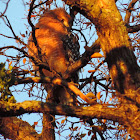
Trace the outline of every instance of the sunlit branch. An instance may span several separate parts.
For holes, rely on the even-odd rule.
[[[63,105],[58,105],[51,103],[48,102],[44,103],[40,101],[26,101],[19,103],[10,103],[2,101],[0,101],[0,116],[3,117],[12,116],[16,116],[21,115],[25,113],[42,113],[47,112],[52,114],[61,115],[71,116],[83,118],[87,117],[92,118],[99,118],[110,119],[110,120],[123,122],[126,118],[126,114],[125,112],[128,108],[129,107],[123,108],[110,108],[104,105],[98,104],[92,105],[94,106],[84,107],[73,106]]]
[[[55,85],[60,85],[64,86],[68,88],[78,96],[89,104],[95,104],[95,100],[97,99],[91,99],[89,98],[80,91],[75,85],[71,83],[61,79],[62,78],[58,78],[42,77],[27,77],[29,78],[18,79],[17,78],[14,84],[14,85],[28,83],[36,83],[34,82],[39,83],[51,83]]]
[[[27,122],[20,119],[16,117],[0,117],[0,127],[1,125],[0,130],[2,136],[3,134],[5,140],[6,139],[10,139],[15,140],[15,139],[19,140],[19,139],[21,140],[21,138],[23,139],[30,140],[28,139],[33,140],[40,140],[41,135],[38,134],[33,127],[34,126],[32,126]]]

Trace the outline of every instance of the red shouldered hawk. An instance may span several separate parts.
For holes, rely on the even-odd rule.
[[[70,31],[69,33],[70,27],[71,16],[62,8],[58,8],[58,9],[47,11],[42,15],[35,27],[36,27],[35,34],[38,44],[41,50],[41,58],[39,57],[37,47],[35,46],[31,36],[30,36],[28,45],[28,49],[29,53],[32,57],[36,58],[38,62],[42,62],[47,64],[52,72],[49,71],[43,68],[42,71],[45,76],[53,77],[58,74],[59,75],[63,77],[63,73],[66,72],[67,68],[73,63],[77,60],[78,60],[80,55],[79,52],[79,45],[74,36]],[[54,100],[55,102],[64,104],[67,102],[73,102],[73,98],[72,96],[66,88],[61,86],[55,86],[47,84],[46,83],[46,88],[48,93],[51,93],[51,96],[48,98],[54,98],[50,100]],[[77,73],[73,73],[71,77],[74,82],[77,82],[77,77],[78,77]],[[35,69],[39,69],[36,66]]]

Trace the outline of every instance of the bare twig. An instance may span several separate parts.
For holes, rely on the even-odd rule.
[[[44,4],[49,5],[54,1],[52,0],[47,0],[43,2],[42,2],[37,5],[34,6],[33,9],[37,8],[39,6]]]
[[[129,24],[129,20],[130,20],[131,13],[133,10],[133,8],[135,4],[138,0],[132,0],[130,3],[126,12],[125,21],[126,24]]]
[[[21,52],[26,56],[24,57],[27,57],[32,60],[35,65],[38,66],[39,66],[46,69],[50,71],[50,70],[47,64],[42,62],[40,64],[38,61],[37,62],[35,58],[29,55],[28,54],[27,52],[22,49],[18,48],[14,46],[5,46],[7,47],[2,47],[1,46],[0,51],[6,49],[10,49],[11,48],[17,50]]]
[[[14,46],[4,46],[6,47],[1,47],[0,50],[1,51],[5,49],[10,49],[11,48],[17,50],[21,52],[27,57],[28,57],[30,56],[26,53],[28,52],[26,52],[22,49],[18,48]]]
[[[13,37],[2,34],[0,34],[2,36],[7,38],[16,39]]]
[[[26,46],[27,44],[23,42],[15,33],[10,22],[9,19],[7,18],[7,16],[3,16],[4,17],[3,20],[7,27],[10,29],[14,37],[10,37],[5,35],[6,35],[0,34],[1,35],[8,38],[16,39],[18,42]],[[6,18],[4,19],[4,18]],[[6,19],[6,21],[5,20]],[[7,21],[7,22],[6,22]]]
[[[79,32],[80,32],[80,33],[83,37],[85,41],[85,45],[86,47],[88,43],[86,39],[84,33],[83,35],[82,31],[74,28],[71,29]]]
[[[6,5],[5,9],[3,13],[1,13],[0,17],[4,16],[5,12],[7,11],[8,5],[10,1],[11,0],[7,0],[9,1],[6,3]]]

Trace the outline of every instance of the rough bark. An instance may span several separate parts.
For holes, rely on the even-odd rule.
[[[43,112],[43,118],[42,125],[43,123],[42,136],[42,140],[49,140],[47,139],[51,140],[55,140],[55,129],[54,131],[55,125],[55,114],[47,113]],[[50,90],[48,90],[48,92],[46,102],[49,101],[47,102],[53,103],[53,101],[51,97],[54,95],[50,93],[53,93],[50,91],[53,89],[49,88]],[[44,87],[46,87],[45,84]]]
[[[30,126],[30,124],[15,117],[3,117],[5,118],[0,118],[0,134],[1,134],[6,138],[8,138],[14,140],[20,140],[18,139],[23,140],[38,140],[40,139],[40,135],[38,134],[37,133],[34,129],[34,128]]]
[[[74,106],[62,105],[58,105],[49,102],[43,103],[40,101],[26,101],[19,103],[9,103],[0,101],[0,116],[4,118],[8,116],[14,116],[21,115],[27,113],[38,113],[36,112],[43,113],[49,113],[53,115],[63,115],[82,118],[84,117],[89,118],[99,118],[108,119],[113,121],[117,121],[122,124],[123,122],[127,120],[127,112],[129,112],[129,108],[127,104],[124,108],[124,106],[121,106],[117,108],[111,108],[106,105],[97,104],[90,106],[86,107]],[[138,112],[133,112],[133,114],[137,113],[137,118],[135,118],[135,120],[139,119],[140,113]]]
[[[87,107],[68,106],[66,105],[57,105],[49,103],[43,103],[40,101],[25,101],[21,103],[14,103],[0,102],[0,116],[2,116],[0,123],[0,133],[9,138],[16,139],[20,138],[22,135],[24,139],[26,135],[27,139],[27,133],[30,138],[35,139],[42,138],[43,140],[43,136],[46,133],[42,133],[41,136],[36,133],[32,126],[31,126],[26,122],[20,120],[14,117],[7,118],[6,116],[15,116],[27,113],[34,113],[38,112],[46,114],[64,115],[73,117],[84,118],[99,118],[104,119],[111,120],[115,122],[119,122],[120,124],[124,124],[131,127],[131,122],[137,126],[137,128],[139,128],[139,126],[140,112],[135,111],[131,112],[131,116],[129,115],[130,112],[129,104],[124,105],[126,106],[121,106],[117,108],[111,108],[107,106],[103,105],[97,104]],[[13,128],[15,127],[19,129],[17,129],[21,135],[14,135],[12,134],[17,134],[17,131]],[[138,134],[138,129],[136,130]],[[45,125],[48,121],[44,124]],[[132,117],[136,116],[135,117],[135,118]],[[49,126],[51,126],[50,123]],[[128,115],[130,116],[129,118]]]
[[[51,140],[55,140],[55,133],[54,129],[55,121],[55,115],[51,115],[50,113],[43,113],[43,118],[42,125],[43,123],[42,137],[41,136],[42,140],[49,140],[47,139]]]

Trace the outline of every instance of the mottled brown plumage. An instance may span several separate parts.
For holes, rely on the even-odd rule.
[[[28,50],[30,55],[34,57],[38,62],[42,62],[46,63],[52,72],[49,71],[43,68],[42,71],[45,76],[53,77],[57,75],[62,76],[63,78],[64,71],[65,73],[68,67],[68,66],[75,62],[79,57],[79,45],[77,41],[75,41],[75,39],[74,35],[69,32],[70,26],[70,19],[71,21],[70,15],[66,13],[66,11],[62,8],[58,8],[58,9],[47,11],[42,15],[35,27],[36,27],[35,35],[39,46],[41,49],[41,57],[39,57],[37,48],[34,44],[32,37],[30,35],[29,41],[29,45]],[[47,92],[51,95],[47,98],[54,98],[50,100],[52,100],[58,103],[62,103],[73,102],[73,95],[71,95],[69,91],[65,87],[59,86],[55,86],[46,84],[45,86],[47,90]],[[75,83],[77,80],[77,72],[70,77],[74,77],[73,80]],[[38,70],[39,68],[37,67],[33,67]]]

